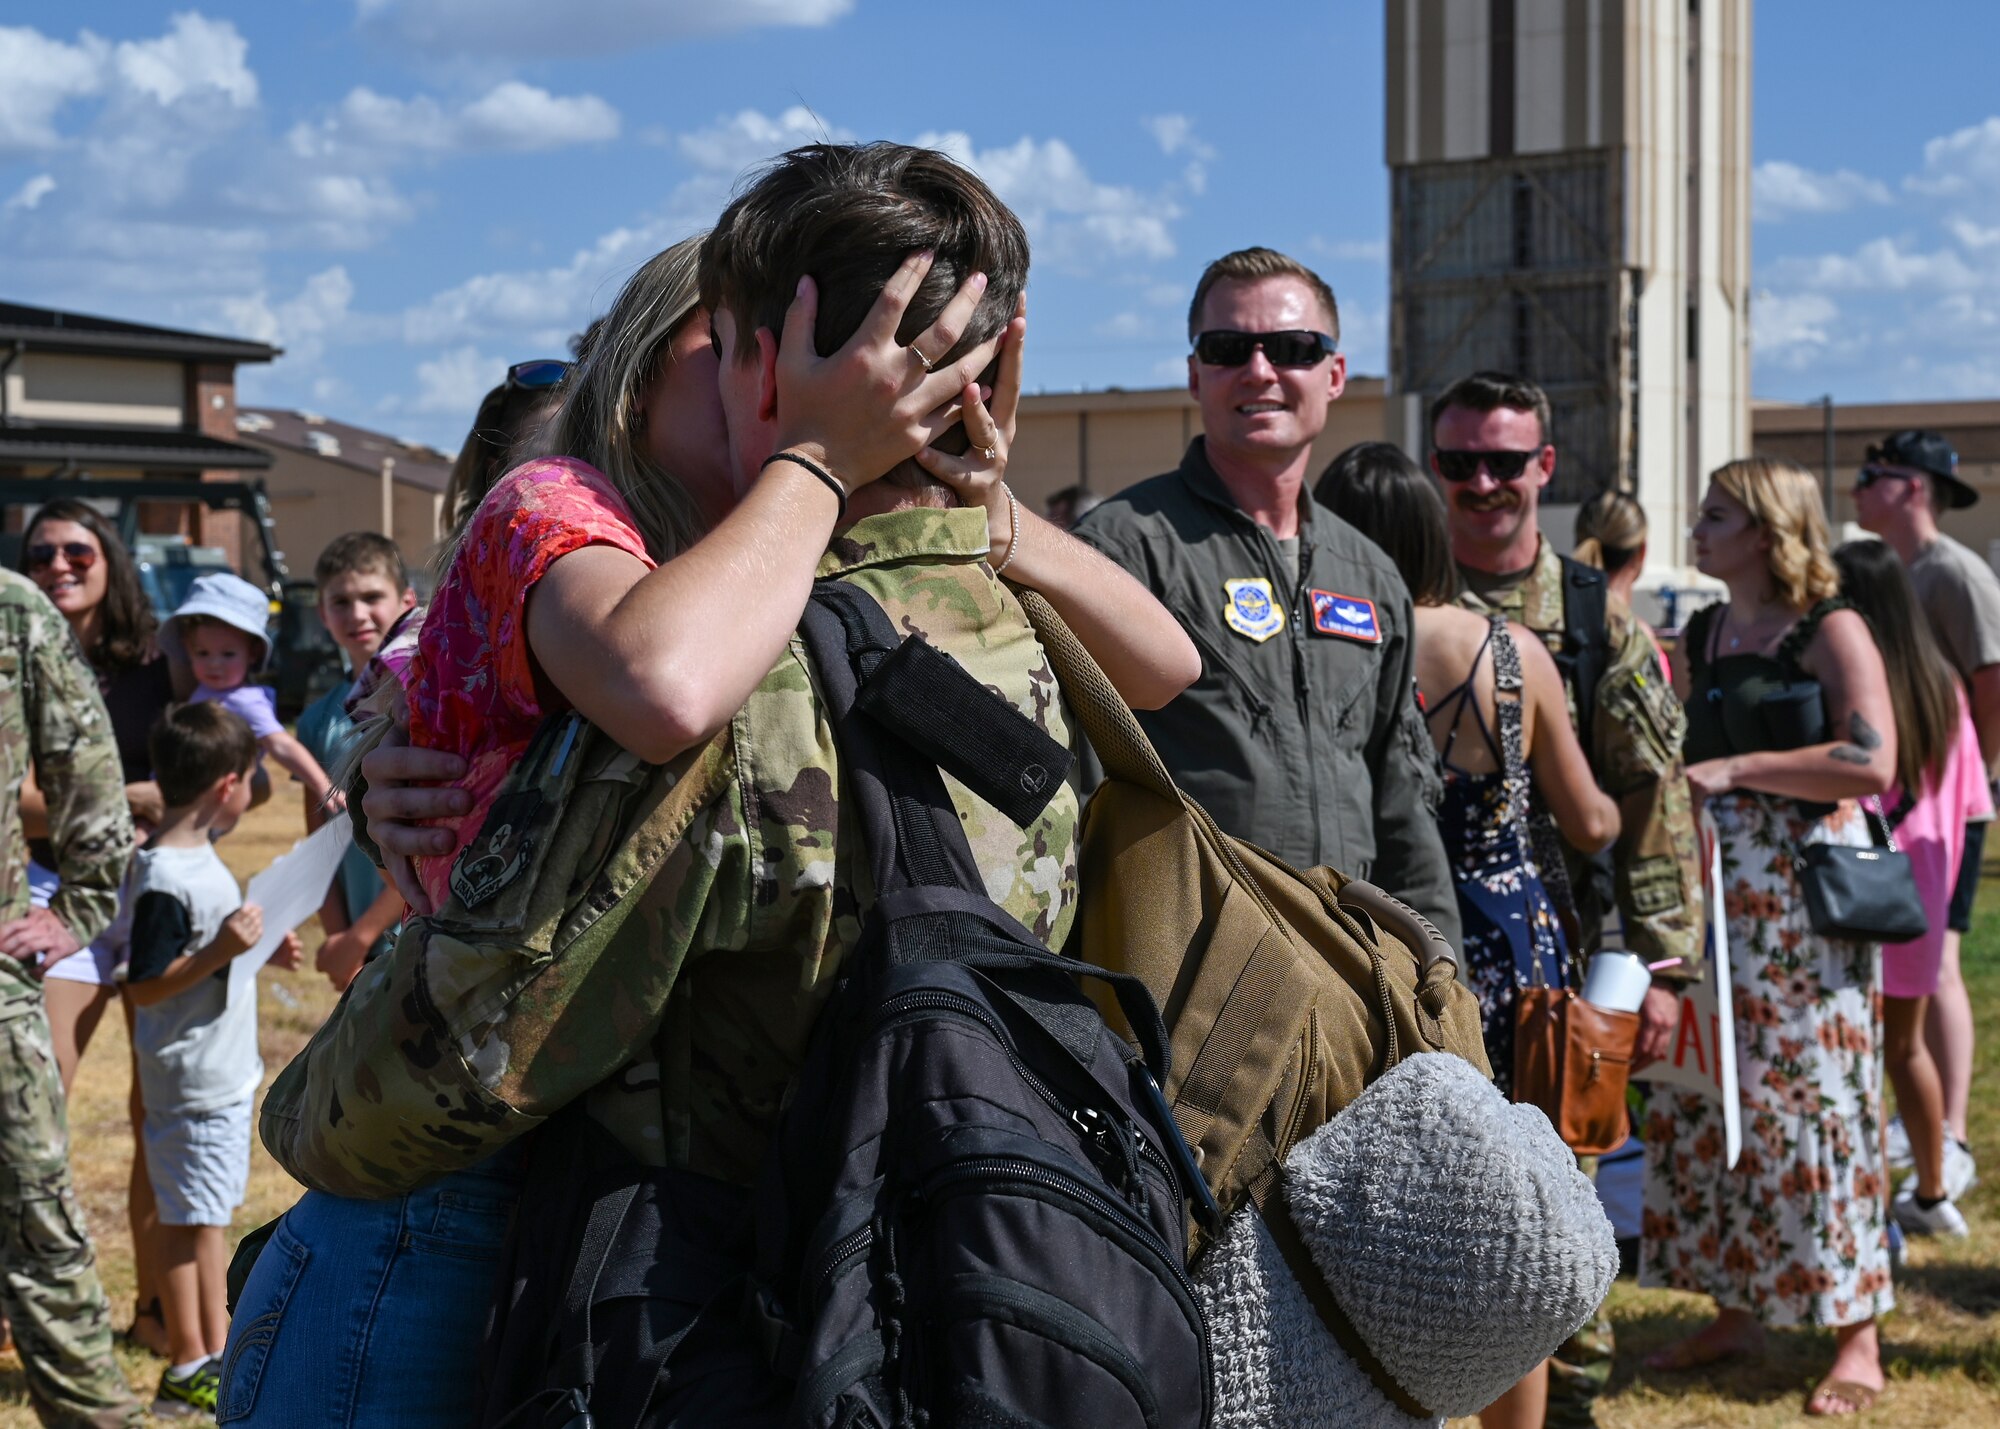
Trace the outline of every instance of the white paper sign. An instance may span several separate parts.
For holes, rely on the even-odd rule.
[[[1699,837],[1708,854],[1705,899],[1707,911],[1706,964],[1703,981],[1682,991],[1681,1019],[1668,1056],[1635,1076],[1659,1086],[1700,1093],[1721,1104],[1724,1114],[1726,1166],[1735,1166],[1741,1143],[1741,1099],[1737,1078],[1726,908],[1724,901],[1720,844],[1712,821],[1703,814]]]
[[[342,858],[353,842],[351,820],[343,810],[251,879],[244,902],[259,906],[263,913],[263,935],[256,946],[231,961],[228,986],[230,1001],[251,990],[258,970],[269,960],[285,937],[320,910]]]

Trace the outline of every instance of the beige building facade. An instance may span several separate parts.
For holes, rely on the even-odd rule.
[[[269,454],[273,461],[264,479],[278,540],[295,575],[308,578],[319,553],[337,536],[356,530],[379,531],[396,539],[414,573],[424,567],[443,531],[443,500],[453,458],[433,448],[341,422],[318,413],[271,408],[245,408],[236,419],[239,439]]]

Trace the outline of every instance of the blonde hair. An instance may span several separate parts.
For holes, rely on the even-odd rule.
[[[1572,555],[1578,562],[1610,572],[1619,571],[1636,558],[1648,539],[1648,522],[1641,504],[1628,492],[1608,489],[1599,492],[1579,509],[1574,526],[1575,545]]]
[[[1810,471],[1779,458],[1753,457],[1727,463],[1712,474],[1712,482],[1743,506],[1771,541],[1765,562],[1779,598],[1788,606],[1801,611],[1839,592],[1839,574],[1831,558],[1818,481]]]
[[[603,473],[624,496],[653,557],[662,563],[689,547],[706,529],[701,509],[677,477],[659,468],[645,449],[643,411],[647,393],[669,360],[668,341],[699,308],[698,265],[704,235],[696,234],[657,254],[633,274],[603,317],[592,326],[590,337],[563,386],[561,402],[541,432],[537,454],[567,456],[582,460]]]

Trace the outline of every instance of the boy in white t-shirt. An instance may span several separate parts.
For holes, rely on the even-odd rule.
[[[243,904],[237,883],[212,846],[247,810],[258,743],[248,724],[218,702],[171,706],[151,732],[149,750],[166,809],[163,821],[130,865],[122,898],[132,921],[127,989],[136,1010],[133,1037],[145,1110],[143,1152],[157,1201],[159,1273],[171,1358],[152,1409],[156,1415],[178,1416],[215,1410],[228,1323],[226,1304],[227,1228],[247,1184],[253,1101],[264,1071],[258,1049],[256,995],[230,997],[228,963],[260,942],[262,910]],[[284,967],[298,967],[302,949],[290,932],[272,960]]]

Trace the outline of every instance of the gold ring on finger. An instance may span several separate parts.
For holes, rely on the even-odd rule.
[[[923,367],[927,373],[933,370],[934,362],[929,358],[913,343],[909,346],[908,350]]]

